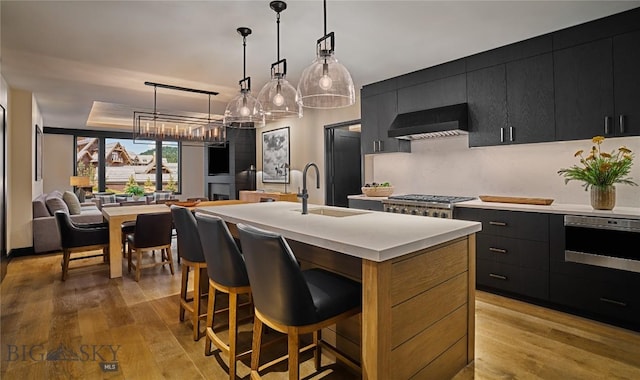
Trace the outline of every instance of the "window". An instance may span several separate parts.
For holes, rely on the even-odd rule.
[[[158,189],[169,190],[179,194],[180,166],[179,162],[180,154],[180,145],[176,142],[162,142],[159,146],[161,160],[156,160],[156,150],[158,146],[155,141],[144,141],[125,138],[76,137],[76,174],[89,176],[94,191],[109,191],[119,193],[123,192],[128,183],[134,182],[145,188],[145,192],[150,193]],[[100,169],[104,167],[104,185],[100,186]],[[101,144],[104,144],[104,153],[100,154]],[[161,178],[161,183],[157,185],[157,178]],[[161,174],[156,175],[156,170],[161,170]]]
[[[93,191],[98,191],[99,177],[99,172],[100,168],[98,164],[98,154],[100,139],[96,137],[76,137],[76,175],[89,177],[91,186]]]

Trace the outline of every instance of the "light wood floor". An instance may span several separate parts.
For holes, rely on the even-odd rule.
[[[180,284],[180,265],[176,269],[176,276],[171,276],[167,268],[152,268],[144,271],[138,284],[123,267],[124,278],[109,280],[106,266],[71,271],[66,282],[60,282],[60,254],[16,258],[9,263],[7,275],[1,286],[0,310],[1,314],[0,379],[226,379],[226,357],[219,354],[208,357],[204,356],[204,339],[193,342],[190,322],[178,322],[178,296]],[[625,330],[483,292],[477,292],[476,309],[476,361],[455,376],[455,380],[482,379],[640,379],[640,333]],[[300,373],[308,379],[357,379],[355,375],[329,358],[323,359],[324,369],[319,373],[314,373],[312,362],[307,354]],[[251,323],[242,325],[239,343],[249,349],[251,336]],[[264,379],[285,379],[286,363],[266,374]],[[244,379],[248,378],[249,357],[239,365],[238,376]],[[119,366],[117,372],[102,372],[100,362],[115,362]],[[273,357],[286,349],[284,340],[266,353]],[[59,349],[63,349],[59,360],[47,360],[47,354]],[[277,334],[270,331],[271,339],[277,338]]]

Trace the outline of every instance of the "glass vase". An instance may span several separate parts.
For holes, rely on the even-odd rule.
[[[616,195],[615,186],[592,186],[590,196],[591,201],[591,205],[593,209],[600,210],[611,210],[614,208],[616,200]]]

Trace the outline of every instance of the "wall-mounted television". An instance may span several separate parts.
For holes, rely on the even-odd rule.
[[[230,173],[229,162],[229,143],[219,146],[208,146],[208,175],[228,174]]]

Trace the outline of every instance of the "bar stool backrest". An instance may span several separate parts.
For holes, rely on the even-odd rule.
[[[206,261],[209,278],[215,282],[224,286],[233,287],[238,287],[249,286],[250,282],[247,273],[243,256],[233,238],[225,222],[220,218],[215,216],[196,213],[195,217],[202,245],[202,249]]]
[[[270,319],[289,326],[301,326],[319,322],[315,306],[309,288],[296,259],[286,240],[280,235],[244,224],[237,224],[255,304],[256,309]]]
[[[197,224],[192,212],[188,208],[180,206],[172,205],[171,208],[171,214],[173,218],[173,222],[177,233],[178,254],[183,258],[192,262],[205,262],[205,258],[202,250],[202,246]]]

